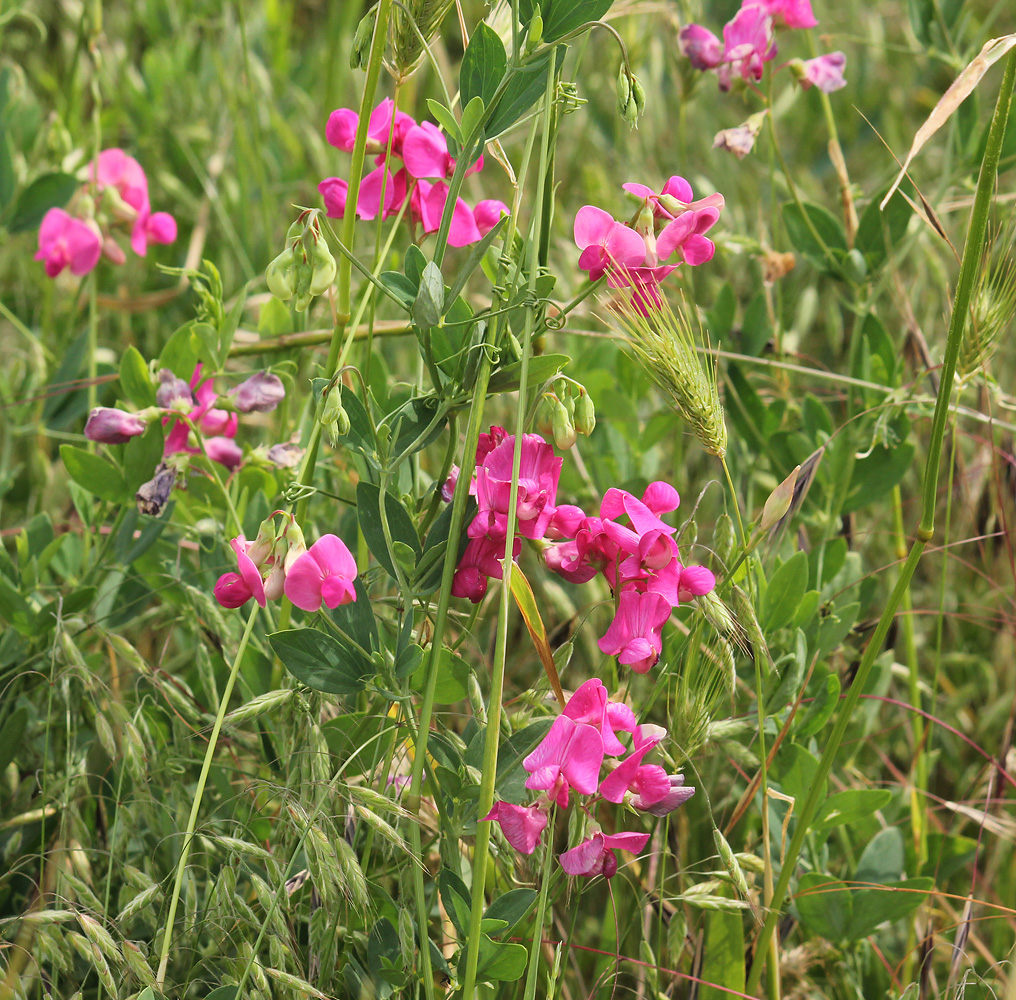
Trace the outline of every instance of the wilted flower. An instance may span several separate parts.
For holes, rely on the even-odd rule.
[[[846,86],[846,81],[843,75],[847,58],[843,52],[837,51],[804,61],[792,60],[790,65],[802,88],[806,90],[813,86],[826,93],[831,93]]]
[[[273,411],[285,396],[285,390],[281,379],[276,375],[263,371],[254,374],[235,387],[230,394],[235,396],[235,406],[242,413]]]
[[[499,823],[508,843],[519,852],[527,855],[532,854],[548,821],[545,810],[536,805],[525,807],[501,801],[495,803],[490,812],[481,819],[485,821],[495,821]]]

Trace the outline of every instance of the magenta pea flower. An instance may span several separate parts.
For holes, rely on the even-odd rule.
[[[177,224],[173,216],[166,212],[151,212],[147,202],[139,212],[132,230],[131,247],[139,256],[146,256],[149,242],[159,244],[169,244],[175,241],[178,233]]]
[[[633,229],[615,220],[605,210],[587,204],[578,210],[574,223],[574,241],[582,251],[579,260],[579,267],[589,272],[590,280],[597,280],[609,271],[637,267],[645,261],[646,251],[644,239]]]
[[[591,725],[600,733],[604,754],[612,756],[623,754],[625,749],[616,736],[617,731],[635,732],[636,726],[634,712],[624,703],[610,701],[605,687],[599,679],[593,678],[580,686],[570,698],[562,711],[563,715],[578,723]]]
[[[687,25],[681,29],[678,36],[679,46],[683,55],[688,58],[695,69],[704,71],[716,68],[723,60],[723,44],[717,36],[703,26],[694,23]]]
[[[236,408],[242,413],[273,411],[285,396],[285,391],[282,381],[277,375],[262,371],[253,374],[233,389],[230,394],[234,396]]]
[[[598,832],[574,848],[561,854],[559,860],[562,867],[568,874],[590,877],[602,874],[608,880],[617,872],[617,858],[612,851],[620,849],[636,854],[644,849],[650,835],[631,832],[609,835]]]
[[[846,86],[846,81],[843,75],[846,63],[846,55],[842,52],[838,51],[804,61],[795,60],[791,63],[802,89],[808,90],[813,85],[825,93],[831,93]]]
[[[548,822],[546,812],[537,805],[525,807],[512,804],[499,800],[482,820],[498,822],[509,844],[516,850],[523,854],[529,855],[533,853]]]
[[[510,215],[510,211],[507,205],[497,199],[487,199],[478,203],[473,210],[474,221],[482,237],[487,235],[504,216]]]
[[[253,544],[240,535],[229,542],[237,558],[238,570],[221,575],[213,588],[213,594],[220,605],[229,608],[241,608],[252,596],[263,609],[267,604],[262,572],[249,555],[249,551]]]
[[[467,598],[473,603],[479,603],[486,594],[488,587],[488,579],[501,579],[503,574],[501,561],[505,551],[504,532],[498,538],[485,535],[470,538],[455,573],[451,592],[453,596]],[[522,541],[516,536],[513,549],[513,558],[517,559],[521,553]]]
[[[90,171],[100,191],[108,187],[116,190],[123,202],[139,213],[149,200],[147,178],[139,162],[119,148],[110,148],[100,152]]]
[[[662,798],[656,799],[654,794],[652,801],[648,801],[638,789],[631,801],[633,807],[657,817],[664,817],[684,803],[696,793],[696,787],[684,785],[685,778],[683,774],[668,775],[669,788]]]
[[[568,803],[569,791],[572,787],[581,794],[592,795],[598,787],[600,769],[604,755],[603,743],[600,733],[591,725],[578,723],[561,714],[554,722],[544,739],[523,761],[523,766],[530,775],[525,784],[527,788],[545,791],[550,799],[564,808]]]
[[[324,534],[286,569],[285,594],[293,604],[305,611],[312,612],[317,611],[323,602],[329,609],[357,600],[354,583],[357,573],[356,562],[343,541],[333,534]]]
[[[776,48],[772,39],[773,22],[763,5],[743,6],[731,21],[723,27],[724,49],[720,80],[722,89],[729,89],[729,73],[725,76],[722,71],[727,70],[738,73],[744,80],[757,82],[762,78],[764,63],[776,57]]]
[[[84,429],[84,435],[89,440],[106,444],[119,444],[127,442],[133,437],[144,433],[148,422],[138,415],[114,408],[96,407],[90,413]]]
[[[408,114],[394,109],[394,102],[389,98],[385,98],[373,109],[368,124],[366,153],[383,155],[387,150],[389,136],[392,132],[392,115],[395,114],[394,133],[391,151],[400,156],[405,134],[415,124]],[[325,130],[326,142],[345,152],[353,152],[360,116],[350,109],[341,108],[331,112]]]
[[[816,27],[818,23],[813,13],[810,0],[742,0],[742,8],[752,6],[760,7],[771,17],[776,25],[783,25],[791,29]]]
[[[33,259],[44,261],[46,274],[54,278],[67,267],[74,275],[81,276],[91,271],[97,265],[104,244],[96,223],[75,218],[61,208],[51,208],[44,217],[39,232],[38,250]]]
[[[666,737],[666,729],[656,726],[641,726],[636,728],[634,735],[634,749],[600,784],[599,793],[610,802],[620,803],[629,791],[636,793],[644,803],[653,804],[663,799],[671,790],[670,778],[660,765],[642,763],[643,758]]]
[[[641,593],[633,589],[625,589],[620,593],[618,611],[603,637],[597,642],[603,653],[617,656],[620,663],[630,666],[636,673],[645,673],[656,663],[662,650],[662,628],[670,616],[672,607],[662,595],[648,591]]]

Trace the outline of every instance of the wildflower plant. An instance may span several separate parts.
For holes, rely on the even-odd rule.
[[[832,101],[847,86],[845,53],[816,51],[811,0],[745,0],[725,25],[682,23],[607,0],[482,3],[381,0],[367,12],[335,4],[305,41],[320,56],[276,95],[301,12],[287,4],[244,9],[213,60],[200,30],[182,22],[178,61],[159,48],[138,72],[105,75],[103,58],[122,58],[91,10],[79,29],[95,116],[29,150],[15,104],[28,92],[1,66],[0,209],[39,294],[0,297],[0,313],[33,359],[6,353],[0,389],[23,380],[0,449],[0,511],[22,510],[0,556],[0,851],[0,995],[401,997],[677,996],[694,980],[698,996],[876,995],[956,971],[934,948],[950,898],[969,892],[970,857],[1006,824],[961,802],[971,788],[1000,813],[1006,762],[988,753],[984,772],[961,726],[938,727],[942,690],[965,682],[945,650],[947,590],[923,647],[913,595],[932,591],[917,566],[934,533],[944,430],[975,412],[950,394],[1003,357],[1016,284],[1002,244],[982,253],[997,169],[1006,162],[1016,49],[1010,45],[998,103],[973,173],[950,178],[976,192],[948,325],[910,376],[897,327],[919,345],[921,322],[887,323],[883,310],[906,299],[913,260],[940,254],[933,204],[914,187],[848,176]],[[190,128],[172,81],[222,79],[216,59],[244,69],[229,99],[229,130]],[[125,84],[137,78],[166,105],[160,133],[104,109],[102,98],[147,107]],[[814,137],[789,142],[800,107],[815,105],[822,164],[795,162]],[[703,139],[741,96],[758,109],[741,125]],[[773,152],[768,173],[747,155],[765,129]],[[618,137],[617,156],[584,157],[604,135]],[[952,163],[977,146],[967,121]],[[920,525],[908,536],[909,496],[919,495]],[[900,607],[899,649],[883,647]],[[54,169],[29,180],[44,147]],[[941,310],[915,308],[928,331]],[[1002,853],[988,868],[1007,886]]]

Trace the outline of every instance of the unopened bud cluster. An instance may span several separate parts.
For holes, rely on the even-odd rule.
[[[294,299],[294,307],[301,311],[307,308],[313,298],[324,293],[333,284],[336,274],[336,263],[321,232],[319,210],[306,210],[287,232],[286,247],[267,267],[266,278],[269,289],[280,300]]]
[[[595,427],[595,408],[591,397],[583,386],[571,380],[560,379],[554,387],[554,391],[544,395],[540,402],[536,418],[537,427],[542,433],[552,436],[556,447],[561,450],[568,450],[575,444],[578,434],[590,435]]]
[[[622,64],[617,79],[617,109],[619,114],[632,129],[636,128],[638,119],[644,114],[646,103],[646,97],[644,89],[636,77],[626,66]]]

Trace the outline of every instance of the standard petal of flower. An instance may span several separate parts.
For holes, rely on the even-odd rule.
[[[596,834],[575,847],[559,855],[559,861],[563,869],[570,875],[588,875],[597,874],[603,869],[604,839],[602,834]]]
[[[410,175],[416,178],[434,178],[443,179],[449,176],[454,163],[448,152],[447,139],[433,123],[425,122],[411,128],[407,133],[403,145],[402,156]]]
[[[324,201],[328,218],[343,218],[347,200],[348,182],[343,179],[334,177],[326,179],[319,183],[318,190]]]
[[[325,130],[325,138],[328,143],[345,152],[352,152],[355,144],[355,139],[359,118],[358,114],[350,109],[342,108],[334,110],[329,117]]]
[[[524,807],[504,802],[497,802],[487,816],[482,819],[486,821],[495,821],[499,823],[506,838],[511,846],[523,854],[532,854],[548,821],[547,815],[536,806]]]
[[[574,218],[574,239],[577,246],[581,249],[594,245],[600,245],[606,238],[615,221],[611,215],[604,210],[590,205],[581,207]]]

